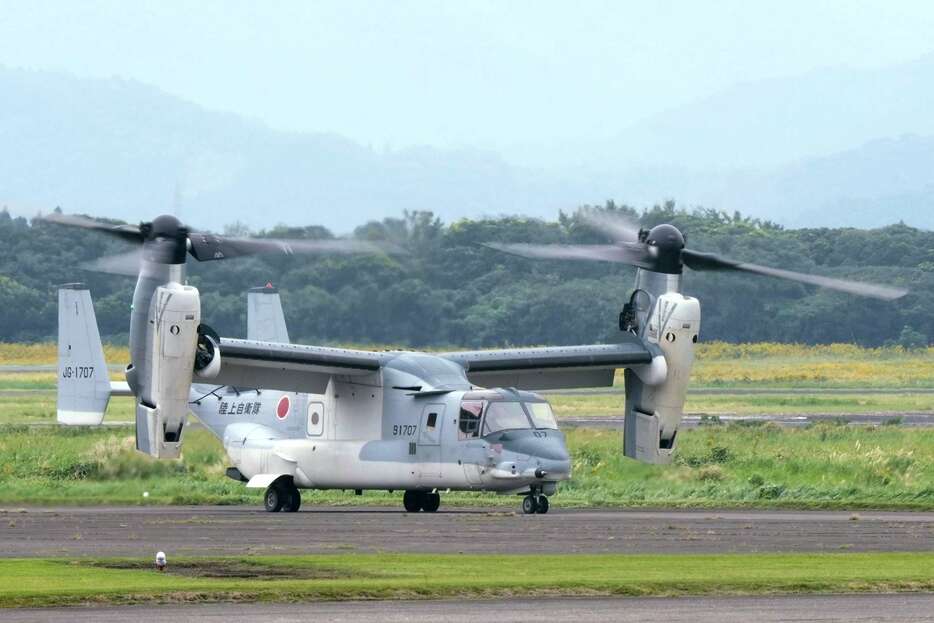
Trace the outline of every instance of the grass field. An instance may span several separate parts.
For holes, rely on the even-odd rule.
[[[692,376],[692,387],[741,387],[886,388],[934,387],[934,347],[909,351],[899,347],[885,348],[864,348],[850,344],[837,344],[812,346],[793,344],[730,344],[716,342],[699,345],[696,364]]]
[[[823,394],[816,390],[812,393],[802,394],[777,394],[757,395],[724,393],[720,394],[689,394],[685,406],[685,414],[738,415],[765,414],[826,414],[923,413],[934,411],[934,395],[918,393],[864,394],[857,393],[841,395]],[[548,399],[559,417],[588,416],[619,416],[624,414],[624,395],[620,394],[549,394]],[[0,406],[0,419],[3,412]]]
[[[736,415],[793,413],[798,414],[820,413],[843,414],[901,413],[922,413],[934,411],[934,395],[913,393],[832,395],[815,393],[809,394],[745,395],[728,393],[712,395],[689,395],[685,408],[687,414]],[[41,423],[55,423],[56,403],[54,390],[28,393],[0,395],[0,424]],[[620,416],[625,411],[623,394],[611,395],[558,395],[547,396],[559,418],[579,416]],[[132,398],[116,397],[111,400],[105,422],[130,422],[134,419]]]
[[[734,345],[721,343],[700,344],[690,388],[713,388],[723,391],[717,394],[689,393],[685,409],[690,414],[871,413],[934,412],[934,395],[912,392],[921,389],[934,389],[934,348],[910,351],[900,348],[867,349],[845,344],[818,346],[771,344]],[[0,391],[19,390],[48,390],[47,394],[31,394],[28,398],[12,395],[0,396],[0,423],[54,421],[55,372],[0,372]],[[623,410],[623,395],[598,395],[575,394],[550,396],[558,416],[619,415]],[[0,344],[0,363],[7,365],[47,365],[55,363],[56,352],[54,344]],[[108,412],[109,421],[131,420],[131,404],[125,399],[114,399]],[[814,390],[810,393],[754,395],[730,393],[731,389],[741,391],[752,388]],[[110,363],[127,361],[128,354],[124,347],[107,347],[107,356]],[[851,389],[853,393],[846,395],[827,394],[820,391],[829,388]],[[860,389],[901,389],[894,393],[859,393]],[[112,371],[112,380],[123,380],[122,372]],[[622,388],[622,374],[617,374],[616,386]]]
[[[847,344],[812,346],[789,344],[730,344],[714,342],[699,344],[696,363],[692,375],[692,387],[745,387],[934,388],[934,347],[909,351],[899,347],[870,349]],[[56,363],[57,350],[54,343],[28,344],[0,343],[0,365],[47,365]],[[18,375],[3,375],[0,379],[0,389],[33,388],[54,388],[55,372]],[[124,364],[130,359],[125,347],[106,346],[105,355],[108,364]],[[616,384],[622,387],[622,375],[618,374]],[[122,380],[122,374],[113,375],[116,380]]]
[[[860,428],[822,424],[805,429],[785,430],[772,426],[717,426],[681,431],[675,465],[647,466],[622,457],[620,433],[611,431],[572,430],[568,434],[574,460],[574,477],[553,500],[560,505],[680,506],[934,509],[934,431],[926,429]],[[0,437],[0,503],[143,503],[142,491],[150,492],[146,503],[259,503],[259,491],[248,491],[222,475],[226,464],[221,447],[206,431],[189,431],[182,461],[155,461],[134,452],[131,428],[84,430],[29,427],[24,425],[55,422],[54,372],[0,373]],[[934,386],[934,349],[909,352],[898,348],[864,349],[852,346],[733,345],[702,344],[694,377],[695,385],[726,388],[726,393],[689,395],[686,411],[706,414],[927,412],[934,409],[934,395],[910,391]],[[559,416],[621,414],[623,395],[552,395],[551,399]],[[54,364],[55,345],[0,345],[0,364]],[[305,503],[398,503],[397,496],[374,493],[356,497],[334,492],[307,493]],[[445,504],[514,505],[513,499],[489,495],[447,495]],[[729,393],[728,389],[782,386],[813,388],[814,392],[755,395]],[[108,410],[107,421],[132,421],[132,401],[116,397]],[[822,387],[903,388],[897,392],[833,394],[819,391]],[[126,360],[126,350],[109,348],[109,362]],[[41,390],[24,394],[9,390]]]
[[[0,560],[0,607],[58,605],[89,603],[198,602],[213,600],[260,601],[288,601],[408,598],[505,597],[524,595],[623,595],[754,594],[819,592],[918,591],[934,589],[934,553],[888,553],[878,554],[644,555],[426,555],[398,554],[305,556],[170,560],[169,571],[162,574],[148,567],[148,561],[111,559],[107,560],[18,559]]]
[[[620,432],[580,429],[567,431],[573,462],[573,480],[563,484],[553,501],[556,506],[831,508],[934,509],[934,430],[885,426],[873,428],[820,424],[804,429],[785,429],[769,424],[758,426],[731,424],[682,431],[675,464],[667,466],[645,465],[622,456]],[[0,430],[0,504],[260,504],[261,490],[249,490],[223,475],[227,462],[220,444],[204,430],[188,431],[181,460],[154,460],[135,451],[131,428],[65,429],[5,425]],[[346,492],[305,492],[304,504],[399,504],[400,496],[374,491],[358,497]],[[453,493],[444,495],[444,505],[515,506],[516,500],[506,495]]]

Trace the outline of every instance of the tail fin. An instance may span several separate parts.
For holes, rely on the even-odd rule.
[[[111,383],[103,351],[95,315],[89,291],[83,284],[68,284],[60,287],[58,294],[58,354],[57,419],[60,424],[71,425],[100,425],[111,395],[128,395],[130,390],[125,383]]]
[[[247,339],[251,340],[280,343],[286,343],[290,342],[278,290],[268,283],[265,287],[251,288],[248,293]]]

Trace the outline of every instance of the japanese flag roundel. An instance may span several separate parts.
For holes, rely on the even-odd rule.
[[[277,405],[276,410],[276,416],[279,420],[283,420],[287,418],[289,414],[290,410],[290,400],[288,396],[284,394],[280,399]]]

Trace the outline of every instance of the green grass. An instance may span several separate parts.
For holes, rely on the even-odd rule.
[[[850,344],[808,345],[767,343],[745,344],[729,344],[721,342],[699,344],[696,363],[692,375],[692,386],[697,387],[792,387],[821,389],[830,387],[851,388],[889,388],[934,387],[934,347],[908,350],[899,347],[865,348]]]
[[[622,456],[622,435],[619,431],[580,429],[567,431],[573,462],[573,480],[562,484],[552,503],[567,507],[627,506],[634,507],[835,508],[934,509],[934,430],[899,427],[852,427],[824,423],[804,429],[785,429],[769,424],[761,426],[707,426],[681,432],[675,463],[667,466],[645,465]],[[131,427],[62,429],[7,425],[0,427],[0,503],[8,505],[29,504],[260,504],[261,490],[249,490],[222,475],[227,464],[221,445],[203,429],[187,432],[181,460],[154,460],[135,451]],[[304,492],[304,504],[400,504],[400,495],[368,491],[362,497],[338,491]],[[444,496],[444,505],[516,506],[518,500],[510,495],[450,493]]]
[[[748,394],[689,394],[685,406],[686,414],[793,414],[838,413],[862,414],[881,413],[929,412],[934,411],[934,394],[904,392],[879,394],[827,394],[816,391],[812,393],[766,394],[762,395]],[[624,394],[611,394],[549,394],[548,399],[559,417],[624,415]]]
[[[702,343],[698,345],[696,362],[692,372],[692,387],[735,388],[762,387],[787,388],[934,388],[934,347],[907,351],[901,347],[865,348],[850,344],[815,345],[762,343],[750,344],[729,344],[721,342]],[[55,344],[0,344],[0,364],[15,365],[55,364],[57,353]],[[55,372],[0,373],[0,389],[54,389]],[[129,360],[126,348],[107,345],[105,349],[106,361],[111,364],[123,364]],[[113,380],[123,380],[121,372],[111,374]],[[622,387],[622,372],[616,376],[616,385]],[[376,348],[375,346],[351,345],[356,348]]]
[[[681,431],[674,464],[666,466],[646,465],[621,456],[621,434],[615,431],[575,430],[568,437],[573,459],[573,480],[565,485],[561,497],[584,505],[605,506],[746,507],[821,508],[849,509],[864,508],[934,509],[934,430],[897,427],[853,427],[832,423],[822,423],[807,428],[789,429],[772,424],[713,426]]]
[[[613,555],[439,555],[393,554],[229,558],[202,560],[171,559],[167,574],[148,569],[144,561],[110,560],[16,559],[0,560],[0,607],[157,602],[184,602],[217,600],[272,601],[481,597],[529,595],[627,595],[748,594],[880,591],[918,591],[934,589],[934,553],[843,554]],[[231,566],[246,577],[205,577],[205,574],[223,575]]]
[[[56,393],[50,390],[16,394],[0,395],[0,424],[37,424],[41,423],[52,424],[56,422]],[[134,419],[134,403],[132,397],[113,397],[110,402],[105,417],[105,422],[128,422]]]
[[[786,414],[838,413],[857,414],[888,413],[921,413],[934,411],[934,395],[915,393],[865,394],[776,394],[758,395],[726,394],[690,394],[684,410],[689,414]],[[48,390],[15,395],[0,395],[0,423],[16,424],[23,423],[54,423],[56,406],[54,391]],[[549,394],[548,398],[559,417],[592,416],[618,416],[624,413],[624,395],[619,394]],[[116,397],[111,400],[105,422],[128,422],[134,419],[132,398]]]

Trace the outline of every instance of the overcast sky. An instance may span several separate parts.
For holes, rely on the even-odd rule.
[[[245,114],[278,129],[336,132],[375,147],[426,144],[442,146],[468,145],[501,149],[525,143],[602,138],[651,113],[700,97],[737,82],[797,74],[828,66],[873,67],[912,59],[934,50],[934,1],[749,2],[493,1],[430,2],[382,1],[320,3],[303,1],[233,2],[110,1],[50,2],[0,0],[0,65],[59,70],[82,76],[133,78],[209,108]]]

